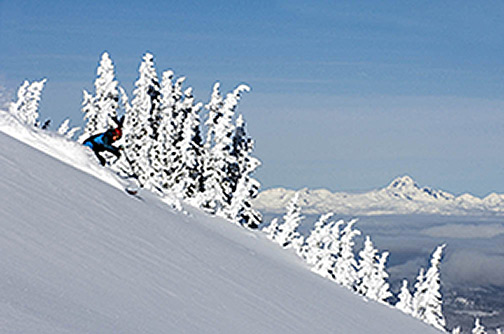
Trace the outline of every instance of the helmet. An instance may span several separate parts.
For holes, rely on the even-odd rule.
[[[115,128],[113,134],[114,132],[114,136],[118,136],[116,137],[121,138],[122,134],[122,132],[120,128]]]

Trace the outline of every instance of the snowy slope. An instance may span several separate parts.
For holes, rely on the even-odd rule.
[[[60,146],[58,155],[67,156],[67,165],[0,132],[0,197],[0,333],[289,333],[437,333],[434,329],[389,307],[366,301],[346,290],[310,272],[295,255],[282,250],[264,238],[260,232],[251,232],[222,220],[210,217],[190,209],[188,214],[177,212],[147,193],[142,194],[143,200],[132,197],[103,180],[114,182],[112,176],[103,171],[101,180],[83,171],[93,163],[82,159],[87,154],[79,147]],[[6,129],[5,123],[0,122],[0,129]]]
[[[340,214],[353,215],[427,214],[456,215],[504,215],[504,195],[493,193],[482,199],[468,194],[464,194],[457,197],[449,193],[427,187],[420,187],[410,176],[402,176],[392,181],[387,187],[360,194],[344,193],[332,193],[326,189],[314,190],[302,189],[300,195],[303,205],[303,212],[314,214],[320,214],[332,211]],[[284,211],[287,203],[296,191],[280,188],[276,188],[261,192],[254,203],[255,207],[260,210],[278,213]]]

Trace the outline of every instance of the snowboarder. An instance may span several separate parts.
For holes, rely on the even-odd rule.
[[[94,135],[90,137],[83,142],[83,145],[91,148],[100,162],[103,167],[106,162],[105,158],[99,153],[106,151],[111,153],[119,159],[121,155],[120,150],[122,149],[119,147],[112,146],[112,142],[113,143],[121,138],[122,134],[122,125],[123,117],[120,121],[116,121],[118,128],[110,129],[102,133]]]

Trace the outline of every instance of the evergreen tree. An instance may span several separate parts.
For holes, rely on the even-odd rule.
[[[340,253],[334,265],[335,279],[336,282],[350,289],[354,289],[358,279],[357,270],[356,272],[357,264],[353,252],[354,240],[355,236],[360,235],[360,231],[352,229],[357,220],[351,220],[345,227],[342,232],[340,240]]]
[[[247,136],[244,121],[241,114],[236,121],[235,132],[233,138],[233,145],[231,154],[235,159],[235,163],[230,165],[229,169],[231,181],[234,189],[230,204],[226,212],[226,216],[231,220],[242,225],[252,228],[257,228],[262,220],[262,216],[259,211],[252,208],[251,202],[259,193],[260,184],[257,180],[253,179],[251,175],[261,164],[259,160],[250,155],[254,146],[253,140]]]
[[[154,176],[154,172],[151,168],[149,156],[149,152],[153,144],[153,137],[155,137],[158,119],[156,118],[158,111],[159,85],[154,65],[154,59],[152,55],[148,53],[144,55],[141,65],[139,68],[139,78],[135,83],[134,96],[131,102],[131,110],[127,111],[124,123],[124,151],[127,157],[128,163],[132,171],[132,175],[136,177],[140,185],[152,189],[153,184],[151,182]]]
[[[219,121],[219,119],[222,115],[221,109],[224,101],[222,96],[220,92],[220,83],[216,82],[213,87],[210,101],[205,107],[208,111],[208,117],[205,125],[207,128],[207,135],[205,143],[207,150],[210,150],[214,138],[215,132],[215,128]]]
[[[413,298],[408,288],[408,281],[404,278],[400,292],[398,296],[399,301],[396,303],[395,307],[407,314],[413,314]]]
[[[192,94],[192,89],[188,88],[184,93],[184,96],[179,113],[183,115],[183,119],[181,131],[182,135],[180,141],[175,144],[180,154],[178,168],[173,173],[173,177],[175,181],[175,186],[176,192],[180,194],[183,198],[190,199],[195,198],[197,193],[202,189],[202,160],[203,152],[202,139],[200,129],[200,123],[199,112],[201,108],[201,104],[194,105],[194,98]]]
[[[287,211],[283,218],[283,223],[278,226],[278,230],[276,238],[277,243],[281,245],[284,248],[290,248],[292,247],[297,250],[302,244],[303,238],[298,231],[298,227],[300,223],[304,218],[301,214],[301,209],[298,203],[299,201],[299,194],[297,191],[290,201],[287,207]]]
[[[460,325],[459,327],[453,328],[452,333],[453,334],[461,334],[461,330]],[[501,333],[496,333],[499,334]]]
[[[154,175],[151,181],[164,191],[173,188],[172,175],[173,169],[172,167],[173,163],[171,157],[171,151],[173,150],[174,126],[174,116],[176,103],[180,97],[175,91],[175,86],[173,82],[174,75],[173,71],[164,71],[162,76],[160,109],[159,114],[159,120],[158,135],[149,152],[151,166]]]
[[[340,229],[344,222],[342,219],[337,222],[332,222],[326,225],[321,228],[321,235],[322,237],[319,244],[321,246],[321,250],[320,254],[316,256],[314,265],[312,270],[322,276],[330,279],[336,281],[336,274],[335,265],[338,259],[341,255],[341,233]]]
[[[48,79],[43,79],[40,81],[35,81],[30,84],[27,80],[19,87],[17,94],[17,101],[10,104],[9,108],[9,112],[19,119],[23,123],[29,126],[39,126],[39,114],[38,109],[42,91],[47,80]]]
[[[220,85],[218,82],[214,84],[213,89],[209,103],[205,105],[205,109],[208,110],[208,118],[205,124],[207,131],[203,161],[203,177],[204,183],[203,188],[203,192],[200,196],[199,200],[200,206],[208,212],[215,213],[219,210],[220,203],[220,199],[225,198],[219,183],[222,176],[219,167],[217,155],[214,155],[215,151],[215,131],[220,118],[223,116],[222,111],[223,99],[220,90]],[[270,232],[267,232],[270,237]]]
[[[480,319],[476,317],[474,326],[471,332],[473,334],[487,334],[487,333],[484,326],[480,323]]]
[[[115,79],[115,73],[114,66],[107,52],[103,52],[96,74],[97,76],[94,83],[95,91],[94,96],[85,90],[83,92],[83,106],[82,111],[84,115],[85,124],[83,132],[79,139],[82,142],[91,136],[105,131],[109,128],[118,126],[114,120],[117,116],[117,111],[119,108],[119,90],[118,83]]]
[[[169,160],[168,169],[166,173],[168,176],[167,183],[171,189],[174,189],[180,181],[180,174],[184,169],[184,158],[182,154],[181,146],[185,136],[184,135],[185,124],[187,117],[186,109],[189,108],[188,102],[192,103],[193,99],[190,97],[186,102],[185,93],[190,93],[190,90],[184,92],[182,87],[186,77],[181,77],[176,80],[172,87],[172,91],[169,97],[162,99],[162,105],[166,102],[168,107],[163,107],[164,114],[169,113],[169,125],[167,129],[169,135],[168,142],[168,154]],[[181,189],[180,185],[178,188]]]
[[[278,218],[274,218],[270,223],[269,225],[264,227],[262,230],[263,233],[265,233],[267,238],[273,241],[276,241],[277,234],[279,230],[278,229]]]
[[[299,250],[299,254],[310,266],[316,263],[321,260],[322,255],[323,241],[322,243],[323,238],[329,235],[329,231],[327,231],[327,227],[330,223],[333,213],[328,213],[320,216],[319,219],[315,222],[314,226],[309,235],[304,241],[302,245]]]
[[[364,296],[368,296],[368,293],[373,287],[375,276],[377,273],[378,250],[374,248],[373,244],[369,236],[366,237],[364,244],[364,248],[359,252],[360,262],[359,260],[357,275],[359,280],[356,289],[356,291]]]
[[[94,134],[98,133],[97,110],[94,101],[94,97],[90,93],[83,89],[83,94],[82,111],[84,114],[85,123],[83,132],[79,138],[79,141],[82,142]]]
[[[107,52],[103,52],[100,63],[97,69],[97,77],[94,84],[95,88],[95,93],[94,100],[97,116],[97,131],[102,132],[109,128],[116,127],[117,125],[114,120],[117,116],[117,111],[119,108],[119,96],[118,83],[115,79],[115,73],[114,66]]]
[[[391,296],[389,289],[389,285],[386,280],[388,277],[385,266],[386,260],[388,256],[388,252],[384,252],[380,257],[377,251],[374,247],[369,236],[366,236],[363,250],[359,253],[360,259],[357,272],[358,280],[356,287],[357,292],[373,300],[384,301]]]
[[[443,331],[446,324],[444,316],[442,312],[442,296],[440,292],[440,279],[439,268],[442,256],[442,253],[445,245],[441,245],[436,248],[432,255],[429,268],[424,277],[422,269],[416,284],[416,289],[414,297],[414,315],[425,322]]]
[[[207,133],[207,139],[213,136],[212,143],[205,143],[209,151],[206,157],[204,175],[204,192],[201,199],[203,208],[208,211],[222,216],[226,216],[226,210],[231,204],[233,194],[236,189],[237,185],[233,179],[231,172],[236,164],[236,158],[232,155],[233,137],[235,128],[233,121],[235,110],[239,101],[241,94],[251,89],[245,85],[241,85],[234,89],[233,92],[227,94],[225,100],[219,103],[218,85],[215,85],[212,99],[206,108],[211,108],[208,123],[214,123],[208,130],[211,134],[210,137]]]
[[[226,210],[226,214],[231,221],[241,225],[252,229],[256,229],[262,221],[262,216],[260,212],[252,207],[251,200],[257,196],[260,186],[259,182],[251,178],[247,175],[243,175],[240,179],[229,206]]]
[[[414,291],[412,303],[413,307],[413,316],[419,318],[424,311],[423,306],[425,304],[424,300],[426,292],[425,277],[425,269],[421,267],[417,276],[416,282],[414,286]]]
[[[80,128],[81,127],[73,127],[71,130],[69,126],[70,120],[69,118],[68,118],[64,120],[60,126],[57,131],[60,135],[64,136],[69,139],[72,139],[75,134]]]
[[[386,270],[386,263],[389,253],[384,251],[379,258],[378,263],[376,278],[372,289],[367,292],[373,292],[371,295],[373,299],[382,302],[387,302],[385,301],[393,295],[390,291],[390,286],[387,280],[389,276]]]

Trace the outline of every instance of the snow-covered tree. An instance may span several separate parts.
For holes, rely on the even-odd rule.
[[[373,288],[376,272],[378,260],[378,250],[374,248],[373,244],[369,236],[366,236],[363,249],[359,253],[360,260],[359,260],[357,273],[358,277],[358,283],[356,287],[356,291],[364,296],[367,296],[368,291]]]
[[[235,126],[233,120],[236,108],[240,99],[241,94],[250,90],[248,86],[244,85],[240,85],[231,92],[227,94],[224,100],[220,101],[219,85],[215,84],[210,103],[205,106],[209,111],[209,118],[205,124],[212,124],[208,129],[207,139],[210,138],[211,142],[205,144],[208,151],[207,159],[204,163],[205,168],[204,173],[204,192],[201,198],[203,208],[210,212],[225,216],[225,211],[231,204],[232,198],[237,185],[233,179],[231,171],[236,164],[236,158],[232,155],[233,137],[235,130]]]
[[[58,133],[59,134],[69,139],[72,139],[77,131],[80,130],[80,127],[74,127],[70,129],[69,123],[70,125],[70,119],[68,118],[64,120],[60,126],[57,131]]]
[[[354,231],[353,226],[358,220],[351,220],[345,227],[341,233],[340,244],[340,253],[334,265],[335,281],[340,284],[350,289],[354,289],[358,280],[357,269],[357,262],[353,252],[354,240],[355,236],[360,235],[360,231],[356,229]]]
[[[170,189],[174,189],[180,182],[180,174],[184,169],[185,162],[181,146],[186,137],[184,132],[186,128],[185,124],[188,115],[186,110],[190,109],[193,99],[190,95],[186,101],[186,93],[192,94],[191,89],[183,91],[183,84],[186,77],[180,77],[174,83],[171,79],[170,72],[165,72],[163,78],[162,86],[161,113],[163,117],[162,123],[164,134],[159,130],[159,134],[165,137],[165,143],[167,163],[163,172],[165,185]],[[163,121],[166,117],[167,121]]]
[[[205,143],[206,149],[210,150],[212,145],[215,133],[215,128],[218,123],[220,117],[222,117],[222,112],[220,111],[222,107],[224,100],[220,92],[220,82],[216,82],[213,87],[211,97],[209,103],[205,105],[205,109],[208,110],[208,117],[205,125],[207,128],[207,135]]]
[[[425,269],[420,267],[416,280],[414,287],[414,291],[412,303],[413,309],[413,316],[418,317],[421,312],[423,312],[423,305],[425,304],[424,297],[426,293],[425,276]]]
[[[496,334],[502,334],[502,331],[499,327],[496,331]]]
[[[118,83],[115,78],[115,69],[108,53],[104,52],[101,57],[96,73],[97,76],[94,83],[95,91],[94,95],[84,90],[83,95],[82,111],[84,115],[85,124],[83,132],[79,138],[81,142],[93,135],[105,131],[109,128],[118,126],[113,119],[117,117],[117,112],[119,105],[120,92],[124,94],[124,90],[118,86]]]
[[[123,127],[125,152],[129,167],[141,186],[152,188],[151,181],[154,175],[149,159],[149,151],[153,144],[153,138],[157,129],[156,124],[158,120],[156,116],[159,108],[159,85],[152,54],[146,53],[139,68],[139,78],[135,83],[134,96],[131,102],[131,110],[127,110]]]
[[[298,227],[300,223],[304,218],[301,214],[301,209],[299,205],[299,194],[297,191],[290,201],[287,206],[287,211],[283,218],[282,222],[277,228],[276,242],[284,248],[293,248],[297,250],[301,246],[303,242],[303,238],[298,231]]]
[[[444,244],[437,247],[432,255],[429,268],[425,276],[422,268],[415,286],[416,290],[414,296],[414,315],[425,322],[443,331],[446,324],[444,316],[442,312],[442,296],[440,290],[441,286],[439,269],[443,250],[445,246]]]
[[[384,251],[379,258],[378,262],[377,273],[375,283],[372,289],[368,290],[368,294],[374,299],[381,302],[386,302],[387,299],[393,295],[390,291],[390,286],[387,280],[389,276],[386,270],[386,263],[389,253]]]
[[[262,232],[265,233],[267,238],[273,241],[276,241],[277,234],[279,230],[278,229],[278,218],[274,218],[270,223],[270,224],[262,228]]]
[[[322,236],[319,243],[321,251],[316,255],[312,270],[313,271],[322,276],[335,281],[336,279],[336,275],[335,266],[336,262],[341,255],[341,241],[340,243],[341,235],[340,227],[346,223],[342,220],[335,222],[331,222],[321,227],[320,235]]]
[[[251,200],[257,196],[260,186],[259,182],[251,178],[247,174],[241,177],[235,190],[229,206],[226,210],[226,214],[229,219],[234,222],[252,229],[256,229],[262,221],[262,214],[257,210],[252,207]]]
[[[485,327],[480,323],[480,319],[476,317],[474,326],[471,332],[473,334],[487,334]]]
[[[259,194],[260,183],[256,180],[252,178],[252,174],[261,164],[257,158],[250,156],[254,147],[254,141],[246,135],[245,122],[241,114],[236,121],[235,132],[233,138],[233,144],[231,154],[235,159],[235,162],[229,166],[228,171],[231,180],[232,188],[234,188],[233,193],[229,207],[225,210],[227,218],[240,224],[252,228],[257,228],[262,220],[262,216],[259,211],[252,208],[251,201]]]
[[[299,250],[298,254],[310,265],[317,263],[321,259],[322,255],[323,241],[322,243],[323,238],[329,235],[329,230],[328,232],[327,227],[330,223],[330,219],[334,216],[333,212],[321,215],[317,221],[315,222],[314,226],[309,235],[304,241]]]
[[[356,291],[364,296],[373,300],[384,301],[391,296],[389,289],[389,285],[386,280],[388,277],[385,267],[385,263],[388,256],[388,252],[384,252],[380,257],[378,254],[378,250],[375,249],[369,236],[366,237],[363,250],[359,253],[360,259],[357,272],[358,278],[358,282],[356,286]]]
[[[83,90],[83,94],[82,111],[84,114],[85,125],[84,126],[83,132],[79,138],[79,141],[82,142],[91,136],[98,132],[98,125],[97,118],[98,120],[97,110],[95,106],[94,98],[92,94],[85,90]]]
[[[170,70],[163,72],[161,86],[161,98],[160,105],[158,134],[149,151],[150,163],[154,174],[152,180],[159,188],[166,190],[173,187],[172,176],[173,171],[171,153],[174,149],[173,141],[175,128],[173,116],[175,112],[174,109],[177,101],[181,98],[181,94],[176,93],[173,81],[174,75],[173,71]]]
[[[180,194],[184,198],[195,198],[197,193],[201,191],[203,182],[202,177],[202,166],[203,146],[200,128],[200,123],[199,112],[201,108],[201,104],[194,104],[194,98],[192,94],[192,89],[189,88],[184,91],[184,97],[180,106],[178,113],[182,115],[181,120],[181,137],[179,141],[175,143],[175,147],[178,148],[179,158],[177,161],[177,167],[172,173],[172,177],[175,183],[174,187],[176,192]]]
[[[117,111],[119,108],[119,96],[118,83],[115,79],[115,73],[114,66],[108,53],[104,52],[102,55],[101,60],[97,69],[97,77],[94,84],[95,90],[94,100],[97,116],[97,131],[100,132],[112,127],[116,127],[117,125],[114,120],[117,116]]]
[[[396,303],[395,307],[407,314],[413,314],[413,298],[408,288],[408,282],[405,278],[402,283],[402,286],[400,292],[398,296],[399,301]]]
[[[456,327],[452,329],[452,334],[461,334],[461,330],[460,326]]]
[[[219,211],[222,205],[221,202],[225,197],[222,187],[220,185],[220,181],[223,177],[223,173],[220,169],[219,162],[220,152],[216,148],[215,135],[216,127],[223,117],[222,108],[224,100],[220,92],[220,85],[218,82],[214,84],[210,100],[204,107],[208,112],[208,118],[205,124],[207,131],[206,140],[204,146],[205,147],[203,163],[203,170],[204,188],[199,200],[200,206],[208,212],[215,213]],[[271,233],[267,232],[269,236],[273,237]]]
[[[9,112],[19,119],[22,122],[30,126],[39,126],[39,114],[38,109],[42,91],[47,80],[48,79],[43,79],[40,81],[35,81],[31,83],[27,80],[19,87],[17,94],[17,101],[10,104],[9,108]]]

